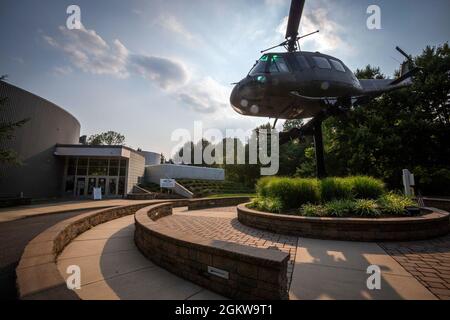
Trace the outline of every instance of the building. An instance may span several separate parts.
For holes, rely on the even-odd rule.
[[[63,197],[72,198],[92,198],[93,188],[101,188],[104,197],[122,197],[132,192],[134,186],[142,182],[158,182],[160,178],[183,178],[217,180],[224,180],[224,170],[171,165],[161,165],[161,155],[155,152],[137,151],[125,146],[91,146],[80,143],[80,123],[75,117],[55,104],[8,83],[0,81],[0,98],[7,98],[0,110],[0,123],[15,122],[24,119],[30,119],[23,126],[15,130],[13,140],[1,141],[0,147],[14,150],[18,155],[22,163],[20,166],[0,164],[0,197],[11,196],[20,196],[37,199],[43,199]]]

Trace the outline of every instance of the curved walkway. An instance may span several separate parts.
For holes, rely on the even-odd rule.
[[[188,211],[184,208],[174,209],[174,215],[157,220],[167,227],[200,236],[266,248],[273,247],[292,253],[289,268],[291,282],[290,299],[435,299],[434,295],[375,243],[329,241],[283,236],[243,226],[237,221],[235,207]],[[129,216],[100,225],[81,235],[68,245],[58,259],[58,267],[62,275],[67,277],[66,270],[69,265],[78,265],[81,269],[82,288],[76,292],[81,299],[221,299],[222,297],[176,276],[155,265],[144,257],[133,244],[134,218]],[[378,265],[382,271],[381,290],[367,290],[367,267],[374,264]]]
[[[118,299],[133,300],[146,300],[169,299],[181,300],[192,299],[225,299],[218,295],[180,278],[155,265],[140,253],[134,243],[134,216],[127,216],[98,226],[82,234],[69,244],[58,258],[58,268],[62,276],[67,279],[67,268],[72,265],[80,266],[81,272],[81,289],[75,291],[82,300],[114,300]]]

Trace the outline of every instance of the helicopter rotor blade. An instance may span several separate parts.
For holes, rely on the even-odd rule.
[[[288,51],[292,52],[296,50],[297,45],[296,40],[298,36],[298,32],[305,2],[305,0],[292,0],[290,10],[288,23],[285,37],[288,41]]]

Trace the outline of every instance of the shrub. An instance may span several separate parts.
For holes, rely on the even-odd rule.
[[[298,208],[302,205],[308,203],[318,203],[320,198],[319,191],[319,185],[318,180],[314,179],[286,178],[273,177],[271,178],[264,178],[259,181],[257,186],[258,196],[263,197],[280,199],[285,209],[291,209]]]
[[[252,203],[249,206],[250,208],[255,209],[261,211],[273,213],[280,213],[284,211],[283,203],[282,203],[280,199],[274,198],[262,198],[258,197],[258,198],[253,199]]]
[[[356,207],[356,205],[355,201],[351,200],[335,200],[330,202],[329,202],[324,205],[327,215],[328,216],[341,217],[348,216],[352,215],[355,211]]]
[[[322,217],[327,216],[327,212],[324,206],[320,205],[310,204],[306,204],[302,206],[299,213],[300,213],[300,215],[307,217]]]
[[[260,179],[259,179],[256,185],[256,191],[259,196],[264,197],[268,196],[268,189],[267,187],[270,182],[274,179],[277,179],[273,177],[264,177]]]
[[[381,215],[381,213],[378,205],[376,201],[375,200],[363,199],[358,199],[360,200],[356,200],[355,204],[354,213],[360,216],[371,217],[376,217]]]
[[[327,178],[320,181],[320,193],[322,202],[326,202],[334,200],[353,199],[352,188],[352,180],[345,178]]]
[[[349,184],[351,182],[353,195],[356,199],[377,199],[382,196],[385,192],[385,187],[384,183],[380,180],[371,177],[363,176],[356,176],[354,177],[349,177],[344,179],[349,180]]]
[[[383,214],[392,215],[402,215],[406,214],[406,207],[414,206],[418,205],[410,198],[399,194],[391,193],[382,196],[378,201],[378,203]]]

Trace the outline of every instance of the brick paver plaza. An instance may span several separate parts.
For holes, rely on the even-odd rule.
[[[389,254],[426,287],[440,299],[446,300],[450,300],[450,235],[440,238],[431,240],[410,242],[390,243],[380,244],[386,251]]]
[[[208,239],[220,240],[239,244],[267,249],[268,248],[276,248],[291,255],[288,264],[288,280],[290,285],[295,262],[295,258],[298,241],[298,237],[277,234],[260,230],[242,225],[236,218],[236,207],[228,207],[226,208],[221,208],[221,213],[219,217],[216,214],[218,209],[207,209],[196,211],[187,211],[187,208],[176,208],[173,215],[159,220],[158,223],[166,227],[171,228],[184,233],[193,234]]]
[[[380,243],[322,240],[276,234],[245,226],[238,221],[235,207],[218,208],[188,211],[186,207],[173,209],[173,215],[159,219],[158,223],[168,228],[207,239],[214,239],[262,248],[276,248],[291,255],[288,264],[289,297],[293,300],[330,299],[352,300],[369,299],[395,300],[400,299],[450,299],[450,235],[437,239],[424,241],[396,243],[392,242]],[[82,299],[221,299],[222,297],[208,290],[176,276],[154,264],[140,253],[134,242],[134,217],[131,215],[99,225],[80,235],[67,246],[58,258],[57,264],[61,275],[67,279],[66,268],[71,265],[78,265],[83,270],[82,288],[75,293]],[[382,290],[369,290],[366,283],[367,277],[367,268],[371,265],[378,265],[382,271]]]

